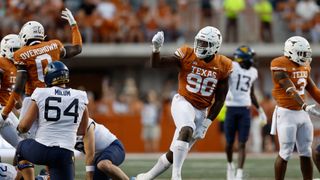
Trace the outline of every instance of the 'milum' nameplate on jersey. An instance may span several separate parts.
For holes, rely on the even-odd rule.
[[[70,96],[71,94],[70,90],[65,90],[55,89],[55,95],[66,96]]]

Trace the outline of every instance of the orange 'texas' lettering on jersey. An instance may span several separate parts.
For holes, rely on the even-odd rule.
[[[307,78],[309,77],[310,71],[311,70],[310,66],[300,66],[287,58],[283,56],[282,56],[272,60],[271,65],[272,76],[274,75],[273,72],[278,71],[285,71],[289,76],[291,81],[292,81],[301,97],[304,98],[305,88],[307,84]],[[276,101],[278,105],[278,106],[293,110],[301,110],[301,106],[291,97],[288,96],[283,88],[282,89],[279,83],[274,81],[274,77],[273,79],[274,87],[272,91],[272,94]]]
[[[0,92],[0,104],[3,106],[5,106],[10,96],[11,91],[12,91],[15,84],[16,76],[16,68],[12,61],[9,60],[1,57],[0,60],[0,69],[2,73],[1,85]]]
[[[222,55],[215,54],[214,59],[207,63],[202,60],[197,58],[194,52],[193,48],[184,46],[176,50],[175,55],[180,58],[181,69],[179,73],[179,82],[178,93],[183,96],[194,106],[199,109],[203,109],[211,106],[214,101],[214,97],[216,86],[219,80],[226,79],[232,71],[232,61],[228,58]]]
[[[45,87],[44,78],[44,70],[48,63],[52,61],[55,61],[60,60],[60,53],[63,47],[62,43],[58,40],[51,40],[46,42],[42,42],[39,44],[34,45],[30,46],[25,46],[20,49],[14,53],[14,58],[17,64],[21,64],[26,66],[26,69],[28,74],[28,78],[26,83],[25,90],[26,95],[31,95],[35,88],[40,87]]]

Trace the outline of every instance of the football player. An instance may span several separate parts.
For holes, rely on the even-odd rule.
[[[153,50],[151,57],[151,63],[152,67],[171,67],[175,66],[180,68],[178,93],[173,98],[171,108],[171,112],[176,128],[172,142],[169,151],[161,156],[153,168],[147,172],[137,175],[137,180],[146,179],[154,179],[172,165],[172,180],[181,180],[181,169],[188,152],[195,140],[204,138],[207,130],[211,123],[215,119],[223,105],[228,89],[228,78],[232,70],[232,61],[223,55],[217,54],[222,42],[222,37],[219,30],[212,26],[208,26],[201,29],[195,37],[194,47],[184,46],[176,50],[173,56],[165,57],[160,57],[160,49],[164,41],[164,37],[163,32],[159,32],[152,38]]]
[[[310,64],[312,60],[312,51],[308,41],[304,38],[299,36],[293,36],[286,40],[284,47],[284,55],[276,58],[272,60],[271,65],[272,77],[274,86],[272,92],[273,97],[276,101],[277,105],[274,111],[271,134],[275,134],[277,129],[280,148],[279,153],[275,162],[275,180],[284,180],[288,160],[291,156],[295,146],[296,145],[300,158],[300,163],[303,179],[307,180],[312,179],[313,173],[313,168],[311,160],[311,146],[313,138],[313,126],[309,116],[310,114],[320,118],[320,112],[316,109],[315,105],[309,105],[304,101],[305,89],[317,103],[320,103],[320,91],[315,84],[310,75],[311,68]]]
[[[227,165],[227,180],[233,180],[235,171],[233,163],[233,146],[235,139],[236,132],[238,132],[238,167],[236,175],[236,180],[243,180],[243,168],[245,160],[246,151],[245,149],[246,143],[248,139],[250,127],[251,118],[250,113],[250,107],[252,103],[259,111],[260,119],[264,125],[266,123],[266,116],[263,109],[259,105],[256,96],[255,96],[253,83],[258,77],[257,69],[253,66],[255,53],[253,49],[246,45],[242,45],[235,50],[234,56],[233,67],[233,71],[230,76],[229,81],[229,91],[227,95],[225,105],[226,103],[227,109],[226,118],[224,123],[224,127],[226,140],[226,146],[225,150],[227,157],[228,164]]]
[[[44,79],[44,75],[43,71],[47,64],[51,62],[60,60],[62,58],[70,58],[80,53],[82,49],[82,39],[76,22],[71,12],[67,9],[62,11],[62,17],[68,21],[72,30],[72,46],[63,46],[59,40],[54,40],[44,41],[45,37],[43,26],[38,22],[34,21],[30,21],[24,24],[20,31],[19,36],[21,40],[22,47],[14,53],[14,58],[17,68],[17,80],[13,92],[12,92],[8,102],[2,112],[3,119],[5,119],[11,111],[16,102],[20,97],[24,89],[26,97],[23,100],[20,117],[23,117],[31,101],[30,97],[35,88],[45,86]],[[31,137],[33,137],[37,125],[35,124],[31,131]]]
[[[1,52],[0,63],[0,110],[6,105],[8,101],[13,87],[15,83],[16,77],[16,68],[14,64],[13,56],[14,52],[20,48],[21,44],[18,35],[14,34],[9,34],[4,37],[1,41],[0,54]],[[21,139],[18,136],[15,129],[18,123],[18,120],[14,113],[11,112],[8,117],[7,121],[0,120],[0,133],[3,138],[10,144],[14,147],[16,147],[18,143]]]
[[[74,155],[73,151],[76,143],[76,136],[85,134],[88,123],[88,110],[87,108],[88,100],[86,92],[79,90],[67,88],[66,85],[69,81],[69,70],[61,61],[56,61],[48,64],[47,68],[45,70],[44,80],[47,87],[45,88],[36,88],[31,97],[32,100],[29,106],[28,111],[22,118],[17,128],[18,133],[25,133],[30,129],[34,121],[38,119],[39,123],[39,127],[36,131],[35,139],[26,139],[20,142],[17,147],[16,155],[19,171],[20,169],[25,180],[34,179],[33,166],[30,162],[35,164],[48,166],[51,180],[74,180]]]
[[[79,151],[84,153],[86,158],[86,180],[99,179],[108,179],[129,180],[129,178],[118,166],[124,161],[125,157],[125,152],[124,148],[122,144],[115,135],[110,132],[107,128],[100,124],[96,123],[93,119],[89,119],[89,121],[86,133],[84,137],[78,137],[75,149],[79,150]]]

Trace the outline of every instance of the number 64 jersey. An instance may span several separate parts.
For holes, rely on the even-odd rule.
[[[179,82],[178,93],[181,95],[196,108],[201,110],[206,108],[212,105],[214,101],[216,86],[219,81],[227,78],[232,71],[232,61],[228,58],[220,54],[216,54],[210,62],[206,62],[196,57],[193,48],[184,46],[176,50],[175,54],[180,60],[181,69],[179,75]]]
[[[66,149],[73,150],[76,142],[76,134],[80,123],[82,119],[82,116],[87,104],[88,104],[88,100],[86,92],[69,88],[61,88],[56,86],[48,88],[36,88],[32,95],[31,99],[36,102],[39,110],[38,118],[38,122],[39,126],[36,132],[35,140],[47,146],[59,146]]]
[[[249,69],[246,69],[242,68],[238,62],[233,62],[233,71],[230,76],[229,81],[229,90],[227,95],[225,105],[231,107],[246,107],[251,106],[251,88],[253,84],[253,83],[257,78],[258,76],[257,69],[251,66]]]

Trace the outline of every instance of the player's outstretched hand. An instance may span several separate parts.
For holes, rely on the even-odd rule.
[[[153,52],[159,52],[161,47],[162,47],[162,46],[164,42],[164,35],[163,31],[158,31],[160,32],[156,32],[158,33],[154,35],[152,39],[153,48]]]
[[[312,115],[316,117],[320,118],[320,112],[317,108],[316,110],[316,105],[314,104],[310,105],[306,105],[304,108],[305,111],[309,113],[308,114]]]
[[[193,135],[193,138],[196,139],[203,139],[205,137],[207,130],[211,124],[213,122],[210,119],[206,118],[199,127],[197,127]]]
[[[259,115],[260,125],[263,126],[267,124],[267,117],[262,107],[260,107],[258,111],[259,111]]]
[[[70,10],[66,8],[64,9],[66,10],[62,10],[61,18],[65,19],[69,22],[70,26],[76,25],[77,24],[74,17],[73,16]]]

